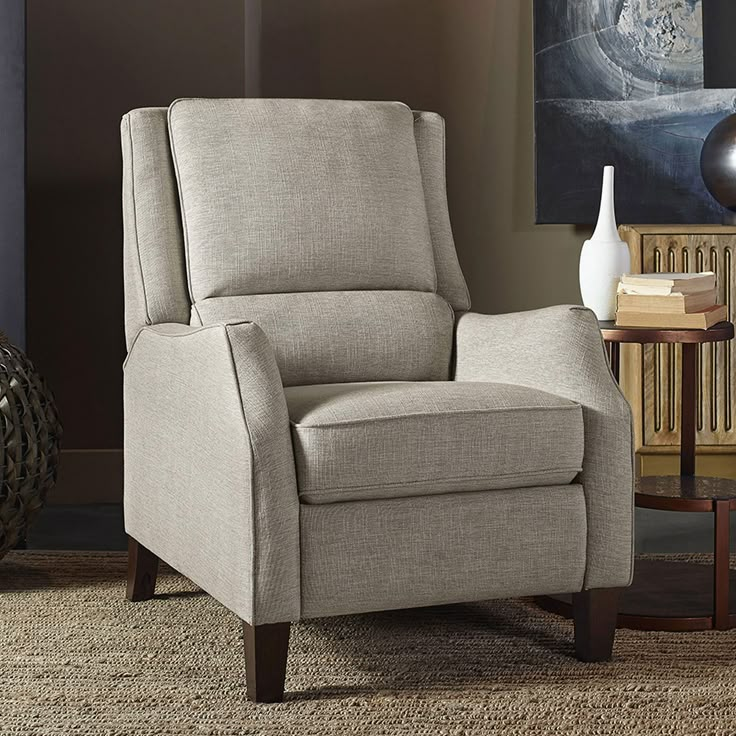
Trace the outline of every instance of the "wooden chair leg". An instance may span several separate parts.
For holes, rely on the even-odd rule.
[[[606,589],[586,590],[573,595],[573,610],[575,633],[575,646],[576,656],[580,661],[589,662],[598,662],[611,660],[616,627],[620,589],[612,588]]]
[[[157,556],[130,536],[128,546],[128,564],[127,599],[134,602],[147,600],[153,597],[155,589],[159,560]]]
[[[252,702],[263,703],[281,702],[283,698],[287,663],[290,623],[265,624],[253,626],[243,621],[243,633],[245,650],[246,666],[247,698]]]

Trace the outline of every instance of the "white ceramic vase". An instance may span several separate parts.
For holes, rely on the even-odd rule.
[[[628,246],[619,237],[616,222],[614,199],[614,166],[604,166],[602,189],[598,221],[592,237],[584,242],[580,256],[579,271],[580,290],[584,305],[592,310],[599,320],[611,320],[615,319],[616,303],[616,291],[620,276],[630,271],[631,266]]]

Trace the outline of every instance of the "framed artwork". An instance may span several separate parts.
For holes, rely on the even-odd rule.
[[[616,206],[620,223],[721,223],[724,210],[707,192],[700,175],[699,161],[702,142],[717,122],[736,110],[736,90],[703,89],[703,44],[701,0],[534,0],[536,199],[537,223],[594,223],[599,203],[602,167],[610,163],[616,167]]]

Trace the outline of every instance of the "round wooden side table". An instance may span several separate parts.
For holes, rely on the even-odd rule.
[[[695,477],[696,441],[697,357],[699,344],[726,341],[734,338],[734,325],[724,321],[707,330],[620,328],[609,322],[599,322],[615,379],[619,378],[620,344],[678,343],[682,345],[681,384],[681,423],[680,476],[648,476],[636,480],[635,503],[636,507],[683,512],[709,512],[714,514],[714,566],[672,560],[637,560],[633,584],[621,594],[618,618],[619,627],[643,630],[685,631],[736,628],[736,571],[729,571],[729,529],[730,511],[736,508],[736,481],[719,478]],[[571,596],[553,596],[538,599],[543,608],[567,616],[571,615]]]

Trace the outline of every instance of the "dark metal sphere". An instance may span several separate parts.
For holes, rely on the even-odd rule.
[[[713,197],[723,206],[732,211],[736,211],[736,114],[732,114],[717,124],[711,131],[707,137],[702,148],[700,163],[702,177],[707,188]]]

